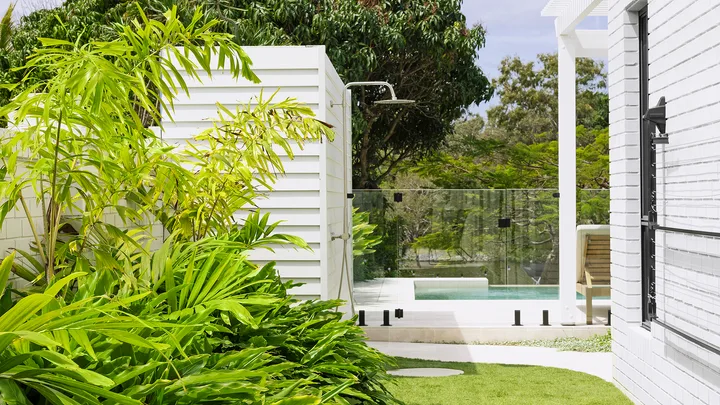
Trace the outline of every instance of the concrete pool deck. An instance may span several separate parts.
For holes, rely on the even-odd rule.
[[[562,368],[594,375],[612,383],[612,353],[604,353],[561,352],[551,348],[467,345],[411,343],[383,342],[367,342],[371,346],[389,356],[450,362],[463,362],[493,364],[526,365]]]
[[[575,325],[560,325],[561,303],[557,300],[415,300],[413,278],[384,278],[355,284],[354,292],[355,310],[365,310],[367,335],[370,340],[410,342],[462,342],[467,343],[524,340],[529,339],[548,339],[571,336],[583,338],[605,333],[610,300],[596,299],[593,304],[593,326],[585,325],[585,300],[576,300]],[[381,326],[383,310],[390,310],[390,327]],[[521,327],[513,326],[515,310],[521,310]],[[549,310],[549,323],[553,326],[540,326],[543,321],[543,310]],[[396,308],[403,308],[404,318],[396,319],[393,315]]]

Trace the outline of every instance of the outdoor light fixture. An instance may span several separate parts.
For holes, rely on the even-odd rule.
[[[666,102],[665,97],[661,97],[657,106],[650,108],[643,117],[643,119],[648,121],[654,125],[657,130],[657,134],[651,138],[654,144],[669,144],[669,139],[666,133]]]
[[[338,239],[343,239],[343,259],[341,267],[341,279],[339,284],[338,299],[340,298],[344,276],[347,277],[347,285],[350,296],[351,314],[354,315],[354,301],[352,293],[352,288],[348,266],[348,246],[351,236],[349,226],[348,201],[354,195],[347,190],[347,152],[348,128],[347,121],[343,119],[343,185],[345,197],[343,207],[343,230],[342,235],[333,237],[333,240]],[[364,82],[352,82],[345,84],[342,96],[342,103],[330,103],[331,108],[340,105],[344,108],[347,106],[347,91],[350,87],[373,86],[378,86],[387,88],[390,93],[390,98],[374,101],[378,105],[405,105],[414,104],[415,100],[398,99],[391,84],[385,81],[366,81]],[[389,321],[389,311],[384,311],[384,322],[383,326],[390,326]],[[403,199],[400,194],[400,201]],[[397,202],[397,194],[395,197]]]

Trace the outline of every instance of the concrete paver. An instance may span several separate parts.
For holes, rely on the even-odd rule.
[[[465,373],[461,370],[442,368],[404,368],[406,369],[389,370],[388,373],[389,374],[397,376],[412,377],[444,377],[449,376],[460,375]]]

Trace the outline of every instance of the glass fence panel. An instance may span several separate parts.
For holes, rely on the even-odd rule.
[[[506,230],[508,234],[507,243],[508,276],[506,285],[557,285],[559,281],[558,261],[559,223],[559,200],[555,196],[556,190],[508,190],[508,217],[511,221],[511,227]]]
[[[440,326],[493,324],[509,325],[517,310],[522,310],[524,320],[539,324],[544,310],[550,311],[551,320],[560,313],[559,292],[559,202],[557,190],[356,190],[353,201],[355,226],[366,220],[374,228],[374,242],[366,244],[367,252],[354,258],[354,301],[358,309],[366,311],[370,325],[378,325],[384,321],[383,310],[405,309],[405,318],[393,316],[393,324]],[[605,224],[609,222],[609,190],[577,190],[577,224]],[[584,303],[582,296],[578,296],[578,302]]]
[[[353,275],[355,282],[387,277],[399,277],[398,256],[399,249],[398,238],[398,227],[392,204],[394,192],[382,190],[363,190],[354,192],[353,205],[354,212],[353,217],[353,233],[355,238],[358,232],[358,222],[363,221],[374,227],[372,234],[363,237],[371,240],[365,254],[354,254]],[[357,253],[358,247],[356,242],[353,250]]]
[[[398,217],[399,235],[399,265],[401,275],[408,277],[490,277],[496,282],[501,282],[502,273],[499,264],[504,262],[504,235],[498,228],[498,219],[504,214],[505,196],[504,191],[474,190],[413,190],[403,192],[403,201],[395,205],[395,213]]]

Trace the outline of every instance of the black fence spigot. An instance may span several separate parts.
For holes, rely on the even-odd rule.
[[[383,324],[380,326],[392,326],[390,323],[390,311],[388,310],[384,310],[383,313]]]
[[[519,310],[515,310],[514,313],[514,317],[515,323],[511,326],[522,326],[521,321],[521,311]]]
[[[368,326],[365,321],[365,311],[363,310],[359,310],[358,315],[358,326]]]

